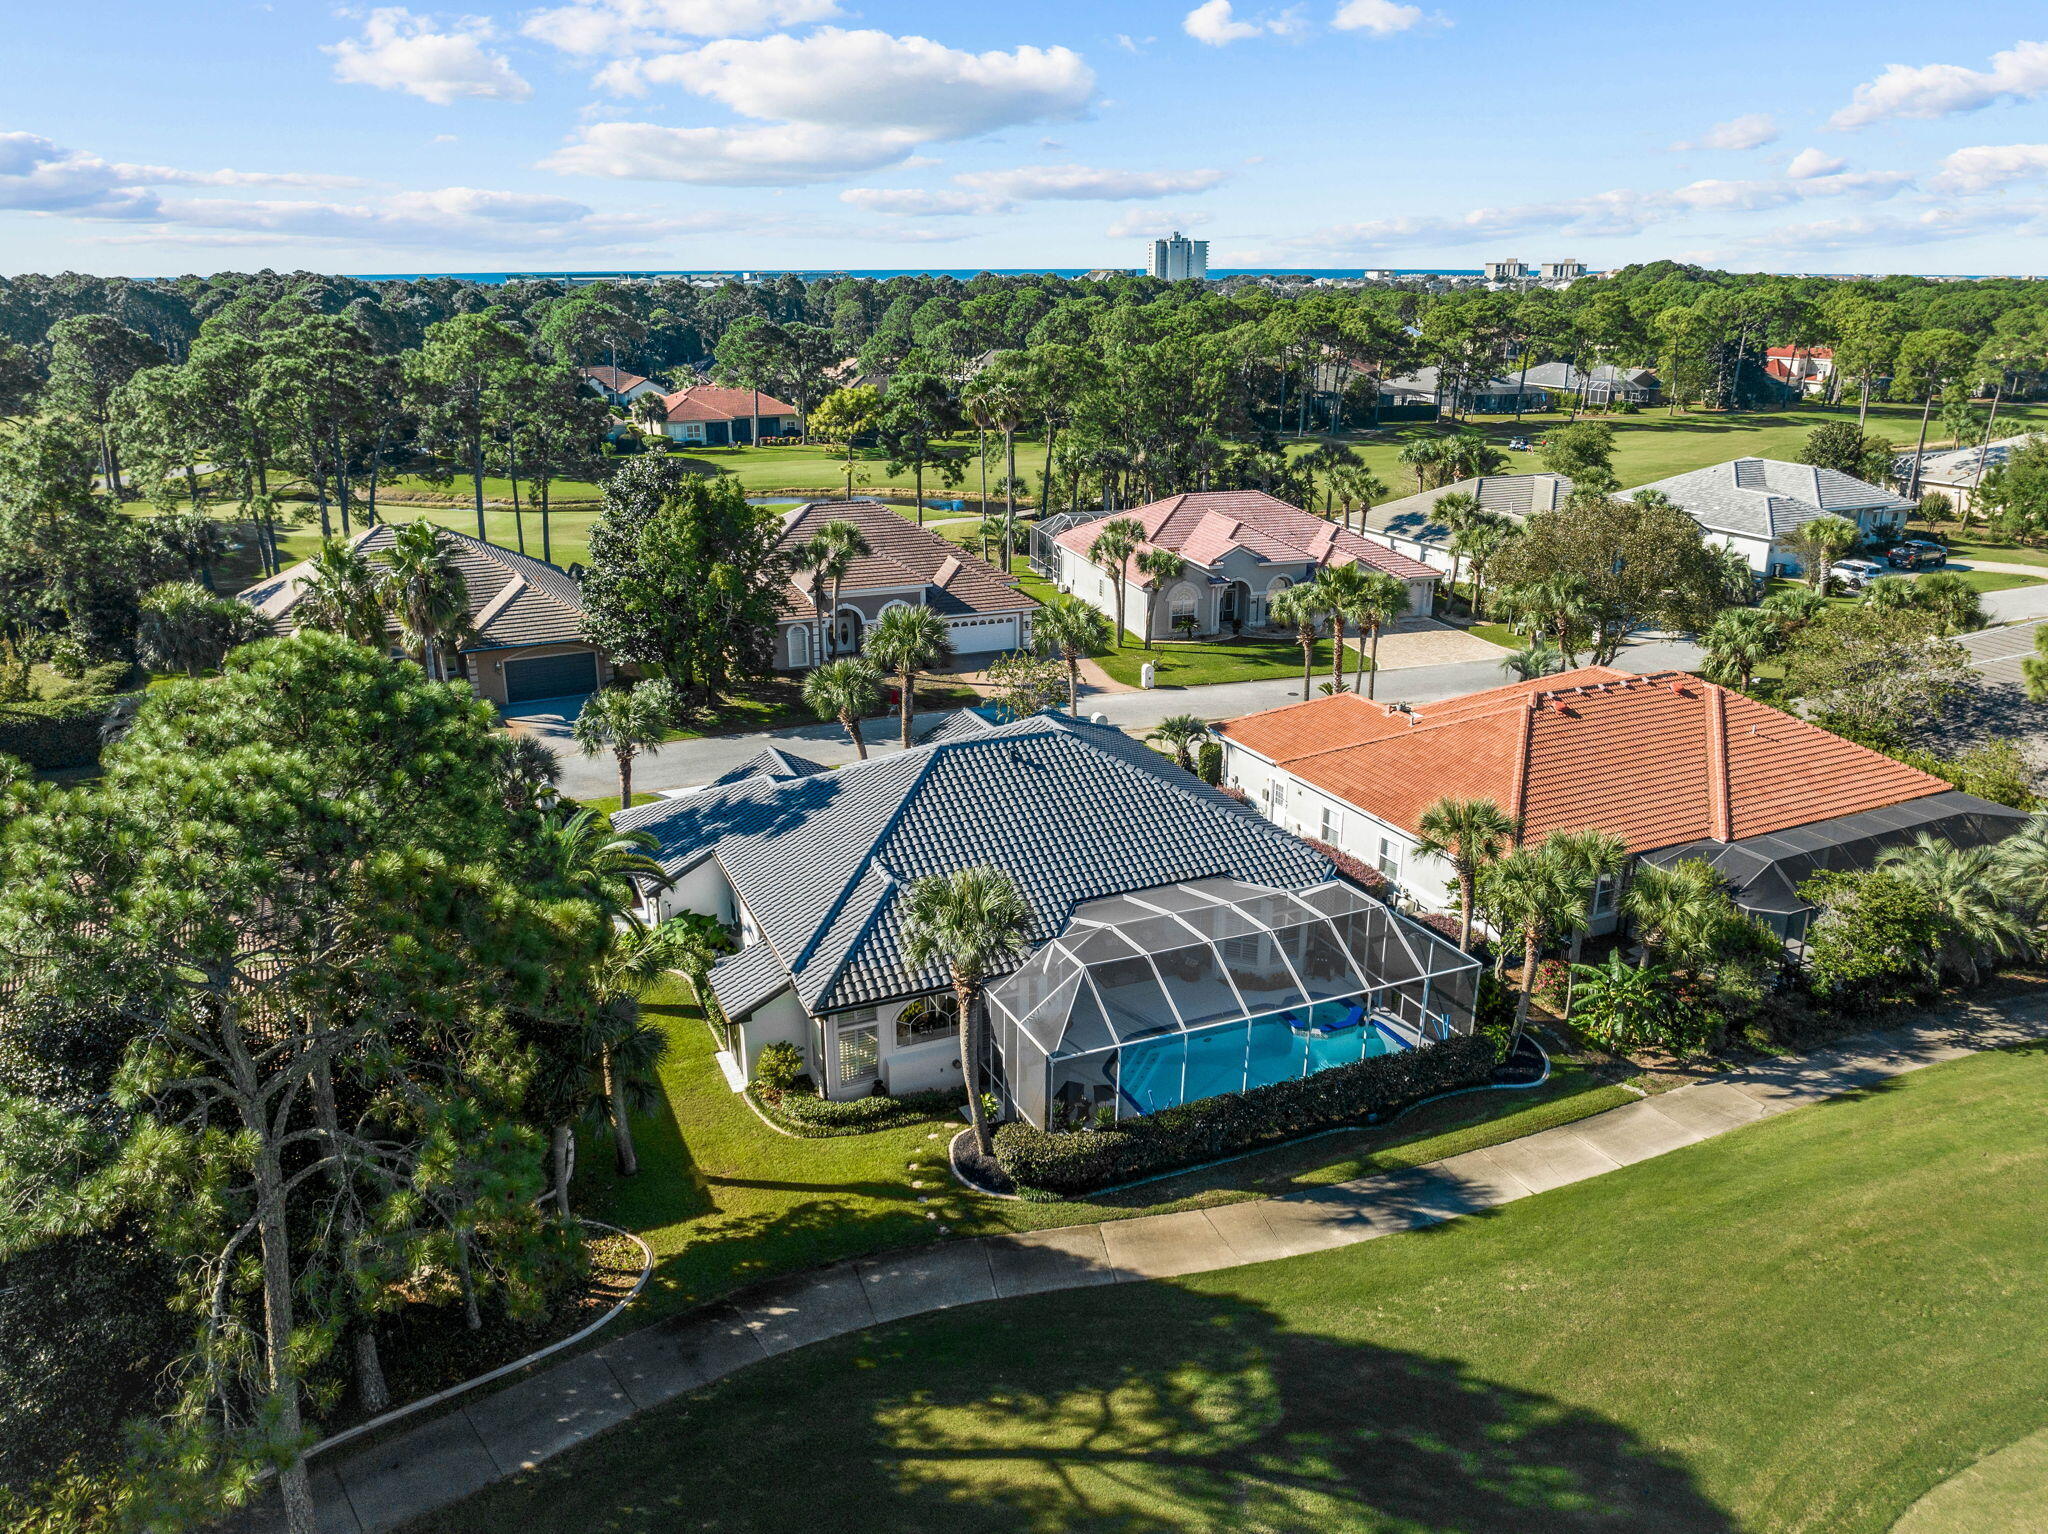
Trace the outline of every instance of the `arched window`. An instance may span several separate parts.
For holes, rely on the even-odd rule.
[[[805,667],[810,664],[811,638],[809,629],[801,624],[789,629],[789,659],[792,667]]]
[[[1257,602],[1256,621],[1262,623],[1270,622],[1270,604],[1277,595],[1291,588],[1295,581],[1285,576],[1274,576]]]
[[[906,1047],[957,1034],[958,1028],[957,998],[950,994],[941,994],[914,999],[899,1012],[896,1022],[896,1042],[898,1047]]]
[[[1169,631],[1191,636],[1198,619],[1196,592],[1191,585],[1183,583],[1176,586],[1168,596]]]

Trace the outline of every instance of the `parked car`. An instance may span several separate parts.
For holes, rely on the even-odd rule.
[[[1832,567],[1832,577],[1846,589],[1852,591],[1861,589],[1872,581],[1891,573],[1886,567],[1872,560],[1862,559],[1846,559],[1835,562]]]
[[[1929,540],[1909,539],[1904,540],[1885,551],[1885,557],[1894,568],[1912,570],[1940,568],[1945,565],[1949,552],[1944,545]]]

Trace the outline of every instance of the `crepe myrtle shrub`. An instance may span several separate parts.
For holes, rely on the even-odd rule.
[[[1002,1171],[1020,1187],[1075,1196],[1272,1144],[1307,1133],[1383,1114],[1431,1095],[1485,1083],[1497,1062],[1497,1046],[1491,1038],[1476,1034],[1320,1071],[1307,1077],[1200,1100],[1092,1131],[1048,1132],[1017,1120],[1001,1127],[995,1137],[995,1157]]]
[[[1389,880],[1374,867],[1326,842],[1313,838],[1302,838],[1306,843],[1329,860],[1341,876],[1375,898],[1384,902],[1390,900],[1391,888]]]

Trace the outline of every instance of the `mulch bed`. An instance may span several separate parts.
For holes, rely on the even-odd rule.
[[[546,1318],[530,1327],[486,1319],[482,1329],[469,1331],[459,1305],[436,1308],[407,1325],[384,1329],[382,1355],[394,1409],[492,1371],[570,1336],[598,1319],[630,1293],[644,1266],[641,1248],[627,1236],[607,1231],[592,1231],[585,1244],[591,1268],[580,1289],[558,1300]],[[351,1394],[313,1426],[326,1437],[358,1424],[369,1416]]]

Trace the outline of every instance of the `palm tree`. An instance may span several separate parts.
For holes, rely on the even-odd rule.
[[[501,766],[505,804],[515,814],[535,809],[553,792],[561,776],[561,763],[553,749],[537,736],[524,734],[508,738]]]
[[[654,391],[641,396],[632,403],[631,410],[634,418],[648,434],[659,434],[667,418],[670,406],[668,398]]]
[[[1482,512],[1469,517],[1466,524],[1453,535],[1450,545],[1455,556],[1462,557],[1471,576],[1472,594],[1471,616],[1475,620],[1484,620],[1487,572],[1493,563],[1520,535],[1519,525],[1496,513]]]
[[[1337,498],[1345,527],[1352,526],[1351,511],[1355,505],[1361,512],[1359,525],[1363,526],[1363,514],[1389,494],[1389,487],[1369,469],[1359,464],[1342,466],[1331,475],[1330,488]]]
[[[385,651],[388,644],[390,619],[386,592],[371,561],[347,541],[327,538],[308,563],[292,616],[298,624],[337,633],[358,644]]]
[[[1108,621],[1102,613],[1079,597],[1068,593],[1058,593],[1048,598],[1034,618],[1034,640],[1040,650],[1058,656],[1066,664],[1068,676],[1068,701],[1070,715],[1078,715],[1079,664],[1081,659],[1106,647],[1110,637]]]
[[[1416,476],[1418,493],[1431,488],[1430,481],[1435,480],[1445,463],[1449,439],[1439,433],[1429,432],[1409,437],[1398,454],[1399,461],[1413,469]]]
[[[1935,615],[1946,633],[1955,634],[1982,628],[1986,622],[1980,594],[1963,573],[1952,571],[1935,571],[1919,577],[1912,583],[1915,605]],[[1872,583],[1873,587],[1884,583],[1882,579]]]
[[[1286,588],[1267,599],[1270,620],[1282,626],[1293,627],[1303,655],[1302,699],[1307,702],[1311,694],[1315,647],[1328,611],[1325,605],[1325,594],[1313,582]]]
[[[1451,864],[1459,889],[1461,902],[1459,948],[1469,954],[1476,903],[1477,882],[1482,870],[1498,858],[1517,833],[1514,820],[1491,799],[1445,797],[1426,808],[1418,823],[1422,836],[1418,851],[1444,858]]]
[[[2016,907],[2036,923],[2048,912],[2048,815],[2036,814],[2021,829],[1997,844],[2000,868]]]
[[[919,973],[940,962],[947,966],[959,1018],[962,1065],[976,1147],[983,1158],[992,1154],[991,1133],[979,1088],[983,1049],[976,993],[989,976],[1011,967],[1023,953],[1034,914],[1029,902],[1010,874],[991,867],[970,867],[949,875],[937,874],[919,879],[908,892],[902,934],[904,961],[910,972]]]
[[[872,556],[873,549],[857,522],[837,517],[822,524],[800,548],[797,555],[798,568],[810,571],[812,600],[819,628],[819,643],[814,653],[821,661],[830,658],[830,637],[836,623],[828,620],[826,601],[829,594],[829,610],[836,620],[843,580],[856,560]]]
[[[1179,768],[1191,774],[1195,773],[1194,746],[1210,737],[1207,722],[1195,715],[1178,715],[1164,718],[1153,731],[1145,737],[1148,744],[1156,742],[1164,744],[1170,749]]]
[[[1315,580],[1324,590],[1330,609],[1333,632],[1331,691],[1344,691],[1343,668],[1348,624],[1369,608],[1367,581],[1372,568],[1357,561],[1349,564],[1325,566]],[[1359,690],[1363,690],[1364,652],[1360,647]]]
[[[866,654],[874,666],[897,675],[900,689],[900,746],[906,750],[911,746],[914,686],[917,673],[933,669],[951,659],[953,648],[946,622],[928,606],[894,606],[883,613],[867,634]]]
[[[1648,863],[1636,869],[1620,904],[1643,947],[1638,962],[1648,964],[1652,950],[1679,952],[1695,950],[1708,929],[1725,916],[1727,900],[1725,884],[1720,874],[1705,860],[1688,858],[1668,867]]]
[[[1862,536],[1855,523],[1840,516],[1824,514],[1796,527],[1780,540],[1782,547],[1799,559],[1805,569],[1809,586],[1822,594],[1828,590],[1834,563],[1852,552],[1859,544]]]
[[[1532,638],[1547,633],[1563,653],[1568,666],[1577,667],[1577,648],[1589,638],[1586,627],[1592,613],[1591,597],[1583,581],[1572,576],[1551,576],[1509,587],[1501,592],[1501,604],[1513,625]]]
[[[1429,520],[1447,529],[1453,560],[1451,586],[1454,595],[1462,569],[1463,552],[1457,545],[1457,535],[1473,523],[1474,519],[1485,512],[1478,497],[1466,492],[1454,491],[1438,496],[1429,509]]]
[[[837,720],[846,730],[862,761],[868,757],[859,726],[859,720],[878,711],[881,705],[879,677],[873,664],[863,657],[854,656],[831,661],[811,670],[803,685],[803,698],[821,720]]]
[[[1593,881],[1574,859],[1547,846],[1539,851],[1516,849],[1486,867],[1479,882],[1479,898],[1502,936],[1511,931],[1519,934],[1523,947],[1523,968],[1518,995],[1511,1050],[1525,1031],[1540,949],[1554,934],[1573,928],[1587,920]]]
[[[1142,588],[1145,594],[1145,648],[1151,650],[1154,644],[1153,633],[1157,599],[1167,584],[1180,578],[1185,572],[1185,562],[1179,554],[1169,549],[1153,547],[1144,550],[1135,560],[1135,569],[1143,577]]]
[[[630,1127],[630,1114],[650,1107],[652,1074],[668,1045],[667,1035],[642,1020],[637,999],[642,988],[660,973],[659,953],[634,915],[640,894],[666,887],[674,881],[652,855],[660,845],[649,831],[617,831],[600,811],[587,807],[545,818],[531,846],[536,873],[571,889],[614,921],[626,921],[595,969],[596,1004],[579,1034],[580,1073],[594,1089],[581,1092],[585,1108],[610,1122],[620,1176],[637,1175],[637,1154]],[[566,1215],[571,1127],[566,1117],[554,1126],[557,1205]]]
[[[1499,663],[1502,671],[1517,680],[1526,681],[1556,674],[1564,668],[1565,659],[1563,653],[1547,640],[1539,637],[1522,648],[1509,651]]]
[[[454,544],[441,528],[423,519],[396,529],[383,576],[385,599],[397,617],[402,645],[432,678],[446,679],[441,651],[445,645],[459,644],[470,628],[469,599],[466,580],[455,561]]]
[[[1005,455],[1006,531],[1001,568],[1007,573],[1011,567],[1011,551],[1014,546],[1016,518],[1015,496],[1016,480],[1015,436],[1030,412],[1023,382],[998,359],[971,379],[962,393],[963,406],[980,431],[994,430],[1002,436]]]
[[[1595,895],[1602,881],[1618,881],[1628,866],[1630,854],[1626,841],[1618,835],[1595,828],[1553,834],[1546,843],[1546,850],[1555,854],[1586,876]],[[1569,962],[1579,963],[1588,922],[1583,922],[1572,928]]]
[[[1735,685],[1747,693],[1758,668],[1785,648],[1785,630],[1776,615],[1759,608],[1728,608],[1719,613],[1701,638],[1706,660],[1702,672],[1710,680],[1723,685]]]
[[[1890,847],[1879,853],[1873,867],[1905,876],[1930,898],[1942,917],[1941,962],[1944,969],[1957,973],[1967,987],[1979,983],[1982,962],[2022,954],[2032,946],[2032,929],[2016,905],[2013,880],[1996,846],[1959,847],[1921,832],[1911,845]]]
[[[1376,697],[1378,643],[1385,627],[1407,615],[1410,606],[1407,584],[1392,574],[1375,571],[1360,581],[1358,598],[1350,610],[1352,618],[1369,640],[1369,655],[1362,650],[1358,663],[1358,682],[1368,698]]]
[[[608,751],[614,755],[619,775],[619,810],[632,808],[632,764],[643,749],[659,745],[684,714],[683,700],[672,684],[656,677],[629,688],[621,686],[605,687],[587,698],[570,732],[585,757],[594,757]]]
[[[1115,608],[1116,646],[1122,648],[1126,629],[1125,620],[1127,583],[1130,561],[1144,540],[1143,526],[1136,518],[1116,517],[1105,522],[1089,547],[1088,557],[1109,575]]]

